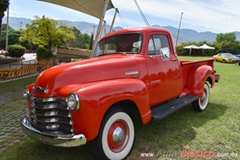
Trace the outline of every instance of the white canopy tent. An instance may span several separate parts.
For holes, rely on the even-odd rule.
[[[202,53],[204,56],[204,51],[205,49],[209,49],[214,50],[216,48],[214,47],[209,46],[206,44],[204,44],[198,48],[202,49]]]
[[[184,49],[199,49],[199,46],[193,45],[188,45],[190,46],[185,46]]]
[[[105,4],[106,0],[38,0],[41,1],[47,2],[62,6],[73,9],[91,16],[101,19],[102,17],[103,8]],[[111,0],[109,0],[107,4],[106,10],[113,8],[114,8],[114,5],[113,5]]]
[[[199,46],[194,45],[191,45],[183,47],[185,49],[189,49],[190,51],[189,52],[189,56],[191,56],[192,49],[200,49]]]
[[[208,46],[207,44],[204,44],[198,48],[203,49],[215,49],[215,47]]]
[[[193,49],[202,49],[203,56],[204,54],[204,50],[207,49],[211,49],[212,50],[216,48],[206,45],[208,44],[204,44],[200,46],[192,45],[186,46],[182,48],[187,49],[189,49],[190,50],[189,55],[190,57],[192,50]]]

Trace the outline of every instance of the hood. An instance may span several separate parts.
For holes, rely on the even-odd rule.
[[[48,69],[42,72],[36,79],[35,86],[43,89],[48,91],[48,93],[41,96],[57,96],[58,92],[61,88],[65,86],[74,84],[74,85],[106,80],[114,79],[129,78],[136,78],[140,75],[137,61],[134,55],[109,55],[107,56],[103,56],[71,63],[56,66]]]

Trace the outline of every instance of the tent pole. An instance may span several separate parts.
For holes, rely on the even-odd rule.
[[[104,36],[105,35],[107,34],[106,27],[106,21],[104,20],[103,28],[104,32]]]
[[[119,12],[118,8],[115,8],[115,12],[112,22],[109,32],[110,34],[112,31],[112,30],[115,20],[117,13],[119,13]]]
[[[7,17],[6,21],[7,19],[6,25],[7,23],[6,27],[7,25],[6,30],[6,39],[5,50],[7,53],[8,45],[8,35],[9,21],[9,7],[7,10]]]
[[[105,2],[103,8],[102,14],[100,19],[97,32],[94,43],[92,51],[92,57],[93,55],[93,51],[95,50],[98,40],[99,40],[102,29],[103,22],[107,8],[109,1],[110,0],[105,0]]]
[[[183,11],[181,14],[179,25],[177,36],[176,41],[175,47],[177,47],[179,37],[180,31],[180,29],[182,21]]]

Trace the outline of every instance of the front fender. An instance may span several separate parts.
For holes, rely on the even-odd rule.
[[[201,65],[203,66],[196,67],[191,70],[188,78],[188,87],[192,95],[202,97],[203,95],[203,90],[205,82],[207,81],[211,84],[211,88],[214,85],[215,81],[214,71],[212,67],[208,65]]]
[[[65,97],[71,92],[76,92],[80,100],[80,107],[79,111],[71,111],[71,115],[73,123],[74,129],[74,134],[80,134],[80,133],[85,135],[88,141],[93,140],[97,135],[103,118],[106,111],[114,104],[121,101],[125,100],[129,100],[134,102],[138,108],[139,112],[141,115],[143,123],[148,123],[151,119],[151,113],[149,103],[149,98],[146,86],[142,81],[135,79],[119,79],[117,80],[110,80],[90,83],[77,85],[71,85],[61,88],[59,93]]]

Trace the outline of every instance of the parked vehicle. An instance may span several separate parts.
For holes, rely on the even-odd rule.
[[[43,143],[50,145],[68,147],[80,146],[92,141],[96,159],[124,159],[129,153],[133,147],[135,136],[134,122],[132,113],[138,113],[143,124],[147,124],[152,120],[161,119],[176,111],[186,105],[192,104],[194,111],[201,112],[207,109],[210,93],[210,88],[219,80],[220,76],[216,75],[213,67],[214,59],[210,59],[194,61],[180,61],[175,51],[172,37],[169,31],[161,28],[147,27],[142,28],[127,29],[113,32],[103,37],[99,42],[93,54],[92,58],[89,59],[57,66],[46,70],[38,76],[35,83],[28,85],[25,89],[24,96],[28,102],[27,114],[21,121],[21,128],[28,136]]]
[[[238,55],[234,55],[237,57],[238,57],[237,63],[236,61],[237,66],[240,66],[240,54],[236,54]]]
[[[234,55],[230,53],[220,53],[218,54],[213,56],[215,60],[220,62],[227,63],[236,63],[238,59],[239,58]]]

